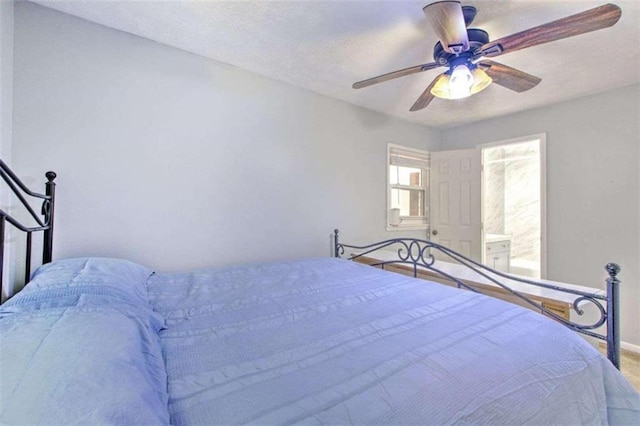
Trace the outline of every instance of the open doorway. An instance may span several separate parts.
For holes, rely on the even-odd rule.
[[[534,278],[546,278],[546,179],[545,134],[482,145],[482,229],[483,247],[482,260],[484,264],[501,271]]]

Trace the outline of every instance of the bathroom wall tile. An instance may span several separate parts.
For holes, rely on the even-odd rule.
[[[485,218],[485,233],[507,234],[512,236],[511,257],[539,261],[540,243],[540,221],[539,217],[540,201],[539,186],[530,182],[539,182],[540,174],[538,160],[539,156],[537,143],[524,143],[485,150]]]

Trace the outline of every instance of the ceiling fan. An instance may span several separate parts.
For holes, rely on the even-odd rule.
[[[424,6],[423,10],[439,40],[434,47],[433,62],[406,68],[354,83],[352,87],[358,89],[400,77],[447,66],[448,70],[436,77],[411,107],[410,111],[417,111],[426,107],[436,97],[447,99],[460,99],[482,91],[493,82],[516,92],[523,92],[536,86],[542,79],[524,72],[484,58],[493,57],[542,44],[613,26],[621,17],[621,9],[612,3],[598,7],[491,41],[487,32],[481,29],[467,28],[476,16],[477,10],[472,6],[462,6],[459,1],[440,1]]]

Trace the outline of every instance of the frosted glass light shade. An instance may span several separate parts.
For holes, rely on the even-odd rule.
[[[492,83],[492,79],[487,75],[485,71],[477,67],[472,72],[473,77],[474,81],[471,87],[471,95],[475,94],[485,89]]]
[[[444,99],[449,99],[449,82],[450,76],[447,74],[442,74],[437,81],[434,86],[431,90],[431,94],[439,98]]]

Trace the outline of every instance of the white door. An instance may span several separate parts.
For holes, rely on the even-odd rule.
[[[430,218],[431,222],[431,241],[447,247],[472,259],[481,262],[481,149],[476,149],[431,152]],[[436,258],[445,259],[436,255]]]

